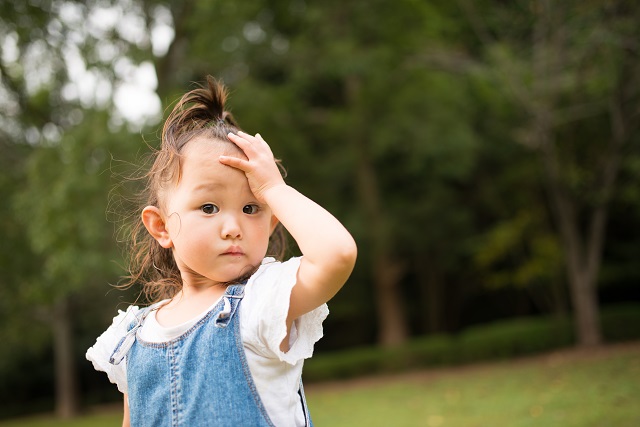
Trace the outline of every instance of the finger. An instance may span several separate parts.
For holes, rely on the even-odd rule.
[[[228,136],[230,140],[238,145],[243,144],[248,145],[246,144],[250,145],[250,141],[243,135],[239,135],[243,132],[238,132],[238,134],[233,133],[229,132],[227,136]]]
[[[222,155],[218,157],[221,164],[229,166],[247,172],[249,169],[249,161],[239,158],[235,156],[228,156]]]
[[[238,135],[245,139],[246,140],[250,143],[259,142],[259,139],[252,135],[244,132],[242,131],[238,131]]]
[[[251,144],[256,144],[256,146],[260,146],[265,145],[268,147],[268,145],[262,136],[258,133],[254,136],[241,131],[237,133],[242,134],[241,136]]]
[[[227,135],[231,142],[232,142],[242,150],[248,158],[250,154],[253,155],[255,151],[252,143],[242,136],[233,133],[229,133]]]
[[[271,147],[269,145],[261,135],[262,134],[257,133],[255,136],[255,137],[259,144],[263,146],[273,155],[271,151]]]

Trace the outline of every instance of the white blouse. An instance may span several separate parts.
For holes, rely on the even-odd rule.
[[[323,335],[322,323],[329,313],[326,303],[295,320],[291,331],[288,352],[280,351],[280,344],[287,335],[286,320],[289,307],[291,291],[296,282],[296,277],[301,258],[292,258],[283,263],[270,258],[265,258],[258,270],[248,281],[245,290],[245,295],[239,309],[242,340],[248,364],[261,399],[273,423],[278,426],[303,426],[305,422],[298,395],[299,385],[304,359],[312,357],[314,345]],[[93,363],[95,369],[106,372],[110,381],[123,393],[127,393],[126,361],[114,366],[108,362],[111,354],[140,309],[135,306],[129,306],[126,311],[119,311],[112,324],[97,340],[95,345],[88,349],[85,357]],[[184,324],[168,328],[160,325],[155,318],[155,311],[149,314],[145,322],[138,332],[140,338],[150,342],[167,342],[183,334],[215,306],[217,303]]]

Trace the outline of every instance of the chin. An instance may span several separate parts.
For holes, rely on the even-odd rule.
[[[228,280],[220,282],[227,285],[236,284],[244,282],[250,278],[257,270],[260,265],[259,263],[256,265],[248,265],[240,269],[238,269],[225,276]]]

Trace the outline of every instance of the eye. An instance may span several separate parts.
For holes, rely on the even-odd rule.
[[[206,214],[214,214],[218,212],[219,212],[219,208],[216,205],[212,204],[205,204],[200,207],[200,209],[201,211]]]
[[[259,209],[260,210],[259,206],[255,205],[247,205],[243,207],[243,213],[251,215],[258,213]]]

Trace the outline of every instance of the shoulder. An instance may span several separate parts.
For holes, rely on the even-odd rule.
[[[302,257],[293,257],[283,262],[277,260],[271,257],[268,257],[263,259],[262,263],[258,269],[250,278],[247,283],[247,289],[255,287],[264,283],[272,284],[276,281],[286,280],[288,281],[295,280],[300,264]]]
[[[259,268],[249,279],[245,287],[245,296],[242,304],[244,307],[251,306],[251,311],[260,310],[263,306],[265,310],[269,306],[285,298],[288,306],[288,301],[291,293],[291,289],[295,286],[297,278],[297,273],[300,265],[301,257],[295,257],[283,262],[278,261],[273,258],[265,258]]]
[[[121,363],[117,365],[111,364],[109,360],[115,349],[120,341],[126,334],[131,324],[135,321],[137,316],[141,313],[142,309],[136,306],[129,306],[125,311],[119,310],[117,315],[113,319],[111,324],[97,339],[94,345],[87,350],[85,358],[91,362],[96,370],[106,372],[111,382],[117,384],[121,392],[126,392],[126,372],[125,363]]]
[[[322,323],[329,313],[326,303],[296,320],[293,334],[290,340],[291,347],[289,351],[285,353],[280,350],[280,344],[287,335],[287,319],[292,289],[296,285],[297,272],[300,265],[301,257],[296,257],[283,262],[276,261],[267,257],[262,265],[246,284],[245,295],[241,307],[241,328],[244,343],[255,353],[268,358],[275,358],[290,364],[295,364],[300,360],[311,356],[314,344],[322,335]]]
[[[127,333],[130,328],[130,326],[143,311],[146,309],[131,305],[125,310],[118,310],[118,314],[113,319],[111,324],[103,334],[98,339],[98,341],[113,337],[118,339]]]

